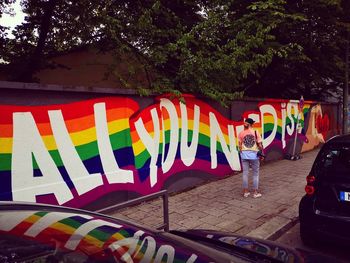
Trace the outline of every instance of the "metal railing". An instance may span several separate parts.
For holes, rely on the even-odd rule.
[[[98,210],[95,212],[102,213],[106,213],[119,210],[125,208],[142,203],[143,202],[148,201],[154,199],[158,197],[162,197],[163,201],[163,224],[155,228],[159,230],[161,230],[162,229],[167,232],[169,231],[169,215],[168,196],[168,192],[167,190],[163,190],[149,195],[144,196],[114,205]]]

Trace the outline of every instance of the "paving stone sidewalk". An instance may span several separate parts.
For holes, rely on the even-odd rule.
[[[305,179],[319,150],[314,150],[303,154],[301,159],[296,161],[282,160],[267,163],[260,168],[260,189],[263,195],[261,198],[253,199],[252,195],[247,198],[242,198],[242,175],[238,174],[216,181],[205,184],[184,192],[169,196],[169,207],[170,229],[187,229],[191,228],[202,229],[211,229],[235,233],[241,235],[247,235],[266,239],[270,238],[283,228],[297,220],[298,216],[298,205],[301,198],[304,194]],[[162,200],[159,199],[136,206],[127,208],[111,215],[124,218],[151,227],[162,225]]]

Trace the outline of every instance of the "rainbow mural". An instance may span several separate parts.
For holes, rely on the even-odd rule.
[[[226,176],[241,170],[239,155],[237,148],[237,136],[243,128],[243,120],[248,117],[253,118],[256,122],[254,127],[262,134],[264,147],[267,153],[278,150],[285,155],[296,134],[302,145],[302,151],[310,150],[330,136],[329,131],[331,125],[329,116],[322,111],[321,105],[306,101],[301,109],[297,101],[281,100],[268,100],[257,103],[255,109],[243,112],[239,120],[232,120],[224,116],[209,104],[190,95],[185,95],[185,103],[165,95],[156,98],[154,104],[142,109],[136,101],[126,97],[108,97],[66,104],[42,106],[26,106],[0,105],[0,200],[30,201],[78,207],[83,207],[110,193],[124,191],[144,195],[161,190],[171,178],[186,171],[195,171],[205,173],[215,178]]]

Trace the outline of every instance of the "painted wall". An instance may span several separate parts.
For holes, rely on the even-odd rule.
[[[297,152],[311,150],[330,137],[339,133],[338,120],[338,106],[333,104],[319,104],[309,101],[305,102],[300,112],[297,101],[275,100],[233,102],[229,110],[221,110],[212,103],[187,95],[185,104],[165,96],[155,98],[153,103],[144,105],[139,100],[125,96],[104,97],[68,103],[36,106],[0,105],[0,200],[31,201],[94,209],[137,196],[152,193],[165,188],[175,191],[190,187],[209,179],[216,179],[230,175],[241,170],[239,155],[237,149],[237,135],[243,128],[243,119],[249,117],[256,120],[255,128],[261,132],[268,160],[280,158],[292,151],[298,114],[300,118],[300,128],[297,134]],[[131,193],[125,197],[117,193]]]

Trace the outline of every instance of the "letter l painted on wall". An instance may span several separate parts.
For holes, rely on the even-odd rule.
[[[56,141],[57,147],[65,167],[79,195],[81,195],[103,184],[101,173],[89,174],[87,170],[79,156],[71,139],[64,121],[61,110],[48,111],[53,134]]]
[[[111,144],[109,136],[108,125],[106,114],[106,110],[105,103],[98,103],[94,105],[95,124],[96,130],[97,142],[100,156],[104,172],[106,176],[109,183],[134,183],[133,171],[120,169],[118,164],[114,156],[113,150]]]

